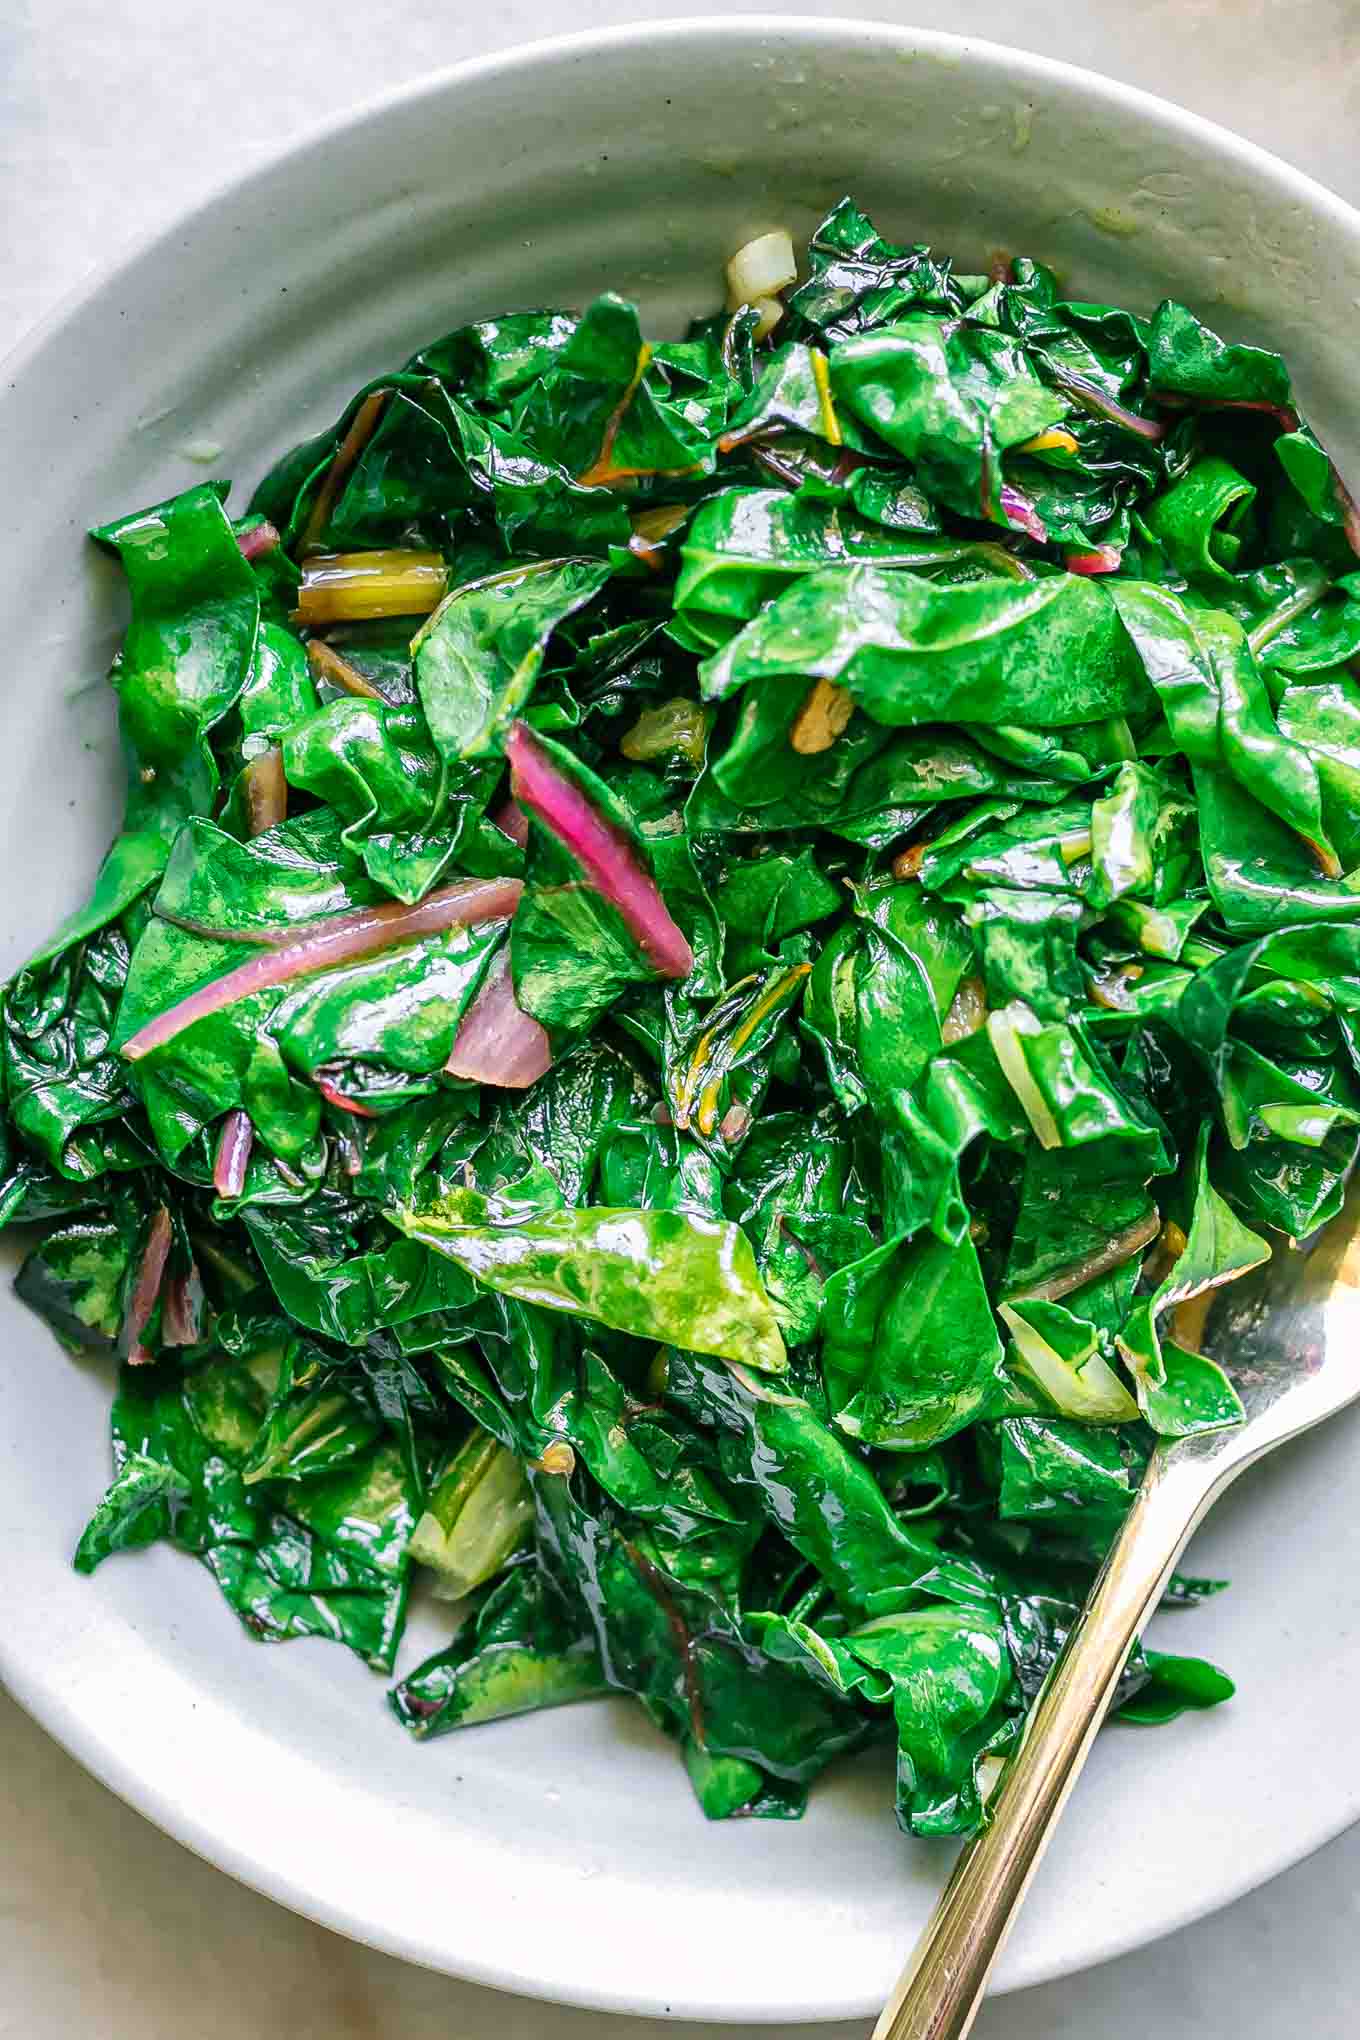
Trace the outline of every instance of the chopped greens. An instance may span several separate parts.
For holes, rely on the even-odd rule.
[[[162,1539],[199,1558],[256,1637],[330,1636],[391,1674],[416,1578],[463,1608],[449,1646],[399,1678],[391,1706],[417,1737],[611,1691],[631,1692],[679,1748],[705,1814],[789,1817],[835,1756],[886,1739],[897,1747],[897,1818],[913,1834],[971,1832],[1157,1443],[1239,1420],[1232,1381],[1201,1349],[1214,1295],[1336,1214],[1360,1144],[1360,590],[1352,499],[1296,409],[1285,364],[1164,302],[1150,318],[1072,299],[1035,260],[964,275],[924,245],[894,246],[847,199],[815,231],[800,281],[787,235],[765,234],[729,263],[730,310],[653,345],[622,298],[479,321],[425,348],[276,464],[238,520],[213,482],[94,532],[125,570],[132,615],[113,673],[129,780],[125,819],[85,905],[10,979],[3,1004],[0,1216],[40,1226],[16,1286],[70,1352],[114,1360],[113,1479],[77,1545],[81,1570]],[[1144,1650],[1124,1672],[1117,1711],[1146,1724],[1229,1698],[1231,1681],[1198,1659]],[[1167,1598],[1190,1605],[1223,1583],[1181,1581]]]

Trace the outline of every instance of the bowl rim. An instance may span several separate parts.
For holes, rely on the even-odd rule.
[[[13,386],[59,331],[119,279],[295,160],[323,150],[339,137],[385,120],[393,111],[505,76],[696,38],[736,44],[759,34],[799,40],[811,55],[850,42],[916,50],[960,65],[980,60],[1005,63],[1021,85],[1030,81],[1079,91],[1095,105],[1150,120],[1273,184],[1296,203],[1360,246],[1360,209],[1270,150],[1177,102],[1084,66],[987,38],[862,16],[753,12],[669,16],[539,37],[440,67],[337,109],[260,154],[247,167],[228,171],[165,222],[125,240],[60,295],[0,358],[4,384]],[[171,1797],[145,1769],[126,1759],[91,1714],[44,1677],[42,1665],[15,1653],[0,1626],[0,1686],[97,1781],[174,1840],[260,1894],[364,1946],[502,1992],[607,2012],[726,2022],[836,2021],[874,2015],[878,2000],[856,1993],[849,1979],[838,1998],[804,2006],[727,2007],[709,1998],[619,1993],[602,1980],[585,1990],[577,1977],[484,1960],[472,1949],[460,1950],[452,1967],[448,1949],[352,1912],[343,1902],[302,1888]],[[992,1985],[998,1994],[1055,1980],[1143,1947],[1240,1899],[1333,1840],[1360,1817],[1360,1795],[1351,1806],[1338,1796],[1335,1819],[1303,1847],[1286,1841],[1227,1879],[1209,1900],[1193,1903],[1149,1937],[1137,1921],[1113,1922],[1075,1965],[1050,1958]]]
[[[270,179],[287,160],[322,148],[342,133],[380,119],[394,109],[505,73],[645,43],[675,41],[697,35],[727,40],[754,33],[800,35],[825,46],[845,38],[911,44],[928,53],[960,61],[972,57],[1006,60],[1020,75],[1079,87],[1095,101],[1144,113],[1278,182],[1300,203],[1325,214],[1339,230],[1360,239],[1360,208],[1271,150],[1172,99],[1079,64],[987,38],[861,16],[806,15],[756,10],[708,15],[680,14],[534,38],[479,56],[458,60],[340,108],[263,152],[244,170],[229,171],[162,223],[127,238],[65,290],[0,354],[0,375],[12,382],[62,325],[98,296],[121,273],[177,238],[228,199]]]

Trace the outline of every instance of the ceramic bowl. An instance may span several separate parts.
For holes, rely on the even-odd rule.
[[[338,120],[232,186],[89,287],[32,338],[0,384],[0,572],[7,647],[0,768],[1,964],[12,967],[83,892],[115,823],[119,772],[104,670],[120,624],[120,590],[81,537],[86,526],[220,472],[246,492],[275,452],[329,421],[350,389],[471,316],[620,288],[662,333],[717,302],[722,259],[753,232],[783,223],[798,237],[846,190],[896,239],[936,239],[972,270],[999,246],[1057,265],[1077,294],[1147,306],[1172,293],[1230,332],[1284,349],[1310,415],[1356,472],[1352,390],[1360,217],[1263,152],[1180,110],[1083,72],[981,43],[850,21],[749,18],[664,24],[557,41],[460,67]],[[398,1732],[372,1674],[329,1645],[254,1646],[193,1562],[161,1549],[78,1580],[68,1556],[107,1470],[107,1377],[68,1359],[6,1294],[0,1372],[0,1674],[41,1722],[104,1781],[194,1850],[287,1904],[401,1956],[507,1988],[603,2007],[777,2023],[866,2014],[881,2000],[947,1869],[948,1851],[897,1834],[880,1765],[849,1766],[817,1788],[804,1824],[703,1824],[676,1759],[630,1702],[599,1704],[482,1728],[421,1748]],[[1360,1514],[1352,1504],[1357,1425],[1344,1419],[1238,1488],[1195,1548],[1195,1569],[1234,1576],[1233,1592],[1165,1626],[1239,1678],[1235,1704],[1155,1733],[1120,1728],[1104,1735],[1004,1962],[1000,1988],[1032,1983],[1124,1951],[1221,1904],[1315,1847],[1360,1813]]]

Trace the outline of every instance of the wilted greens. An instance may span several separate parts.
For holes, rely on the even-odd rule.
[[[331,1636],[391,1673],[414,1577],[465,1609],[448,1648],[399,1679],[391,1704],[417,1736],[609,1691],[632,1693],[680,1749],[705,1813],[792,1816],[832,1758],[883,1738],[897,1747],[899,1821],[921,1835],[970,1831],[1158,1441],[1238,1420],[1232,1381],[1200,1348],[1213,1293],[1333,1216],[1360,1143],[1360,519],[1272,353],[1224,341],[1177,303],[1143,316],[1074,299],[1029,259],[968,276],[923,246],[893,246],[846,200],[817,229],[796,288],[652,346],[624,299],[481,320],[424,349],[274,466],[239,519],[212,483],[96,531],[126,571],[132,616],[114,671],[128,781],[126,819],[84,906],[10,981],[4,998],[2,1216],[40,1226],[17,1286],[69,1350],[118,1362],[113,1481],[78,1545],[78,1567],[164,1539],[201,1559],[252,1634]],[[1231,1683],[1198,1660],[1147,1651],[1128,1666],[1120,1709],[1142,1723],[1225,1699]]]

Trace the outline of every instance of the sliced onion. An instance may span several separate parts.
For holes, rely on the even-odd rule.
[[[783,228],[756,237],[742,246],[727,262],[728,309],[735,312],[743,306],[774,298],[797,280],[797,264],[790,234]]]
[[[522,806],[555,835],[580,866],[589,884],[614,906],[655,969],[666,978],[684,978],[694,966],[689,943],[672,918],[657,887],[622,834],[598,813],[583,793],[555,765],[528,725],[521,721],[513,725],[506,744],[513,793]]]
[[[151,1318],[160,1292],[172,1239],[172,1223],[168,1207],[163,1204],[157,1208],[152,1219],[141,1261],[128,1303],[125,1324],[128,1363],[133,1365],[146,1364],[154,1358],[142,1343],[142,1336]]]
[[[508,942],[496,955],[478,993],[462,1019],[445,1070],[454,1077],[509,1089],[525,1089],[546,1073],[552,1061],[549,1037],[541,1025],[518,1006],[514,993]]]
[[[352,1133],[346,1129],[339,1129],[334,1136],[334,1144],[342,1167],[346,1175],[352,1178],[357,1177],[362,1171],[364,1164],[363,1151]]]
[[[491,880],[464,880],[432,893],[413,907],[394,902],[302,924],[287,942],[263,951],[158,1014],[121,1045],[120,1054],[133,1062],[169,1041],[195,1022],[248,996],[445,929],[510,918],[519,902],[523,882],[510,878]]]
[[[219,1197],[233,1199],[240,1196],[245,1186],[247,1171],[254,1140],[253,1124],[247,1112],[239,1108],[228,1113],[223,1122],[216,1151],[213,1175],[214,1189]]]
[[[756,312],[757,316],[752,335],[753,341],[758,343],[769,336],[784,316],[784,304],[778,297],[761,297],[752,299],[750,308]]]
[[[752,1117],[749,1108],[740,1103],[734,1103],[727,1111],[719,1123],[718,1131],[723,1142],[730,1146],[734,1146],[744,1139],[750,1128]]]
[[[237,544],[243,558],[248,562],[267,554],[279,546],[281,541],[279,531],[267,520],[237,535]]]

